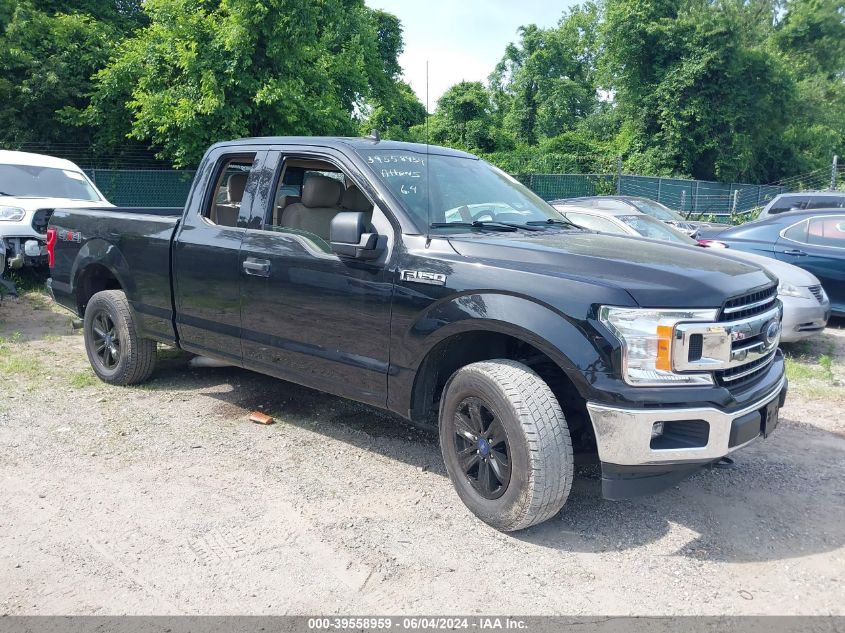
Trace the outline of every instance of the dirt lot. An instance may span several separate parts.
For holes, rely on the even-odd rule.
[[[45,296],[33,293],[0,307],[0,614],[478,613],[561,614],[845,614],[845,332],[839,322],[817,342],[789,349],[792,389],[778,433],[738,454],[734,470],[711,469],[660,495],[627,503],[601,500],[595,471],[582,470],[565,510],[552,521],[515,535],[502,535],[474,519],[462,506],[444,473],[435,438],[377,410],[238,369],[189,369],[186,356],[167,349],[152,382],[139,388],[113,388],[97,382],[87,365],[81,335],[72,331],[68,315],[53,308]],[[245,421],[250,411],[260,407],[278,418],[275,426],[263,427]]]

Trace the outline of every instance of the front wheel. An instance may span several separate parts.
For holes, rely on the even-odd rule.
[[[124,293],[118,290],[107,290],[96,293],[87,304],[84,319],[84,334],[86,350],[91,366],[98,377],[103,381],[111,384],[125,386],[139,383],[149,378],[154,369],[156,357],[156,342],[139,337],[134,317]]]
[[[483,521],[502,531],[520,530],[549,519],[562,508],[570,492],[574,470],[570,433],[558,401],[547,384],[527,366],[511,360],[501,359],[471,364],[457,371],[447,383],[441,403],[439,424],[441,449],[448,474],[464,504]]]

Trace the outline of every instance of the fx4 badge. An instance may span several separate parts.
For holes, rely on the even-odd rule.
[[[400,277],[402,281],[419,283],[442,286],[446,283],[447,276],[443,274],[424,271],[412,270],[400,270]]]
[[[74,242],[81,243],[82,239],[81,233],[62,229],[58,231],[57,237],[61,241],[69,241]]]

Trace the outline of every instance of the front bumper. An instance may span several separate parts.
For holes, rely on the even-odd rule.
[[[783,296],[779,296],[783,304],[783,309],[781,342],[791,343],[811,337],[824,329],[831,314],[831,308],[829,300],[821,305],[815,298],[811,299]]]
[[[610,499],[621,499],[655,493],[686,477],[705,465],[716,461],[762,436],[767,437],[777,425],[779,408],[784,404],[787,391],[787,379],[783,375],[774,388],[753,402],[735,411],[726,411],[713,407],[630,409],[607,406],[589,402],[587,408],[593,423],[603,474],[603,495]],[[663,423],[664,434],[653,439],[652,433],[655,423]]]

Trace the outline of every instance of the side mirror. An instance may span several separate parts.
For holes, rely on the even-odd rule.
[[[332,252],[341,257],[367,260],[377,258],[383,250],[379,243],[378,234],[372,233],[365,233],[366,227],[365,216],[364,212],[340,212],[332,219],[330,227],[330,241]]]

